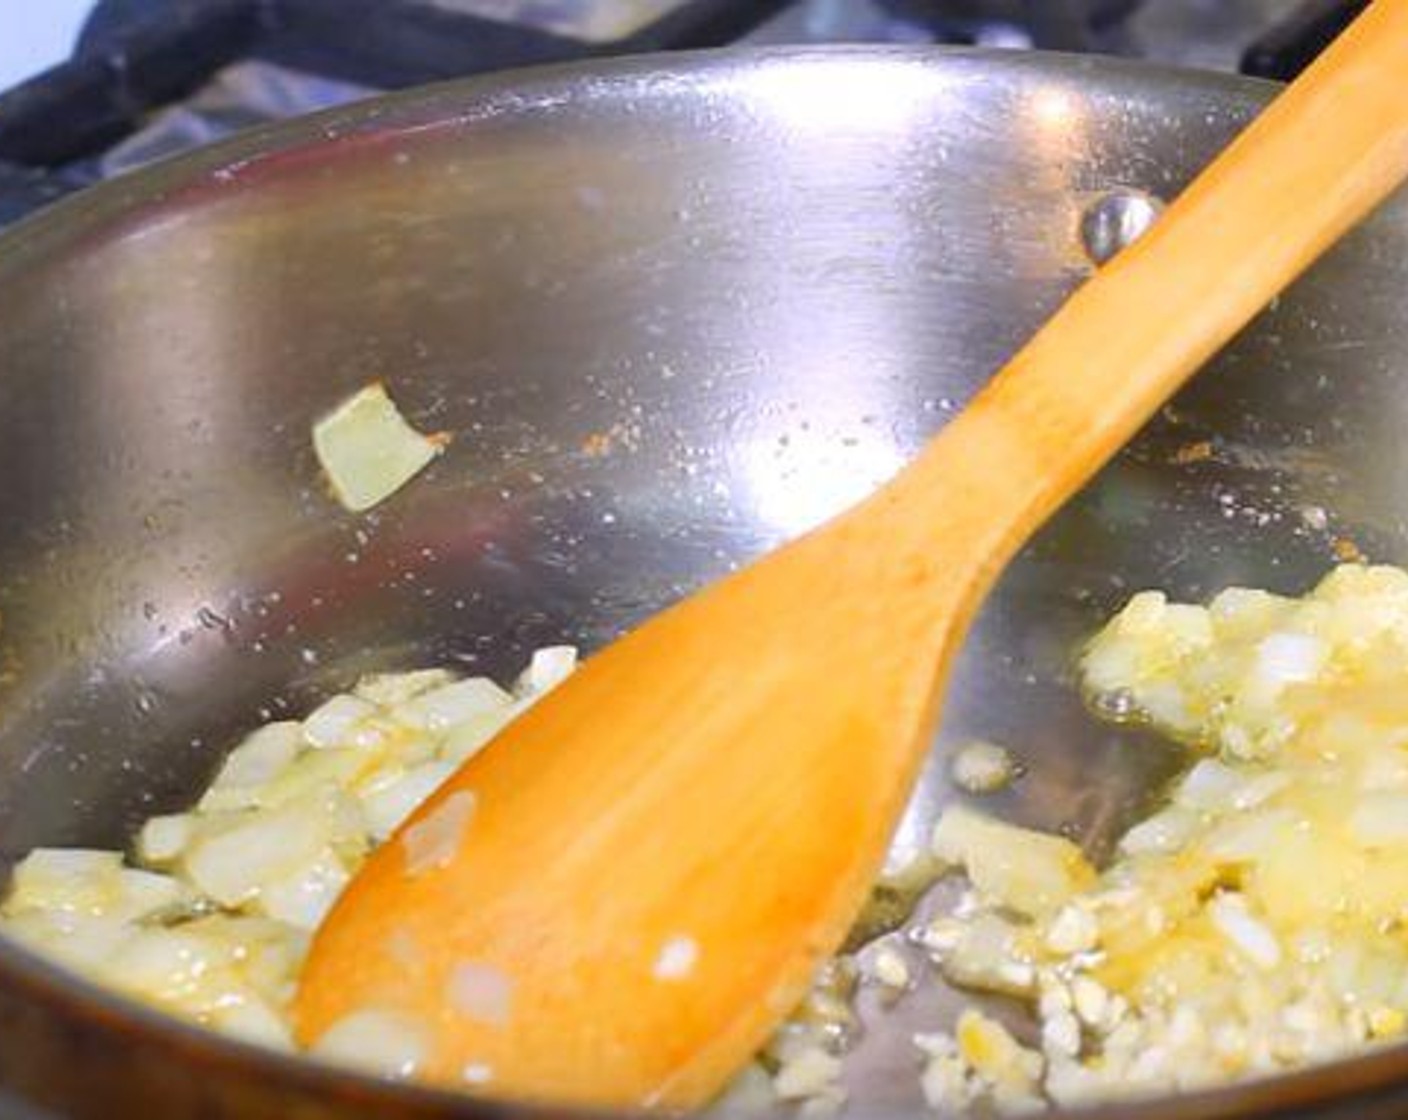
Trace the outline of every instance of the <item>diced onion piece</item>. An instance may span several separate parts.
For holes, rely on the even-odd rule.
[[[349,880],[350,875],[332,851],[326,849],[313,862],[291,875],[263,886],[259,893],[260,908],[271,917],[302,929],[312,930],[317,927]]]
[[[963,1059],[958,1055],[956,1042],[948,1034],[921,1032],[912,1036],[913,1043],[926,1057],[921,1079],[921,1088],[925,1102],[932,1109],[943,1115],[960,1114],[968,1111],[978,1091],[978,1081],[971,1076]]]
[[[975,794],[996,792],[1009,784],[1015,775],[1016,769],[1012,756],[1004,747],[985,741],[973,741],[962,746],[953,757],[951,771],[955,784],[965,791]]]
[[[1100,935],[1099,924],[1089,907],[1076,903],[1062,907],[1045,931],[1045,942],[1047,949],[1062,955],[1070,955],[1089,951],[1098,944]]]
[[[456,769],[455,763],[443,761],[430,761],[405,772],[403,776],[363,798],[363,804],[372,837],[379,841],[391,835]]]
[[[1297,633],[1274,633],[1262,640],[1256,651],[1256,671],[1267,681],[1279,686],[1311,680],[1318,674],[1325,660],[1327,652],[1324,643],[1313,636]]]
[[[316,795],[303,799],[299,803],[322,814],[326,824],[329,843],[340,850],[355,852],[358,857],[365,854],[368,832],[365,814],[361,801],[341,786],[324,786]]]
[[[7,912],[31,908],[86,913],[95,916],[107,915],[119,897],[122,860],[120,852],[99,850],[39,848],[32,851],[15,867],[11,892],[4,905]]]
[[[990,1082],[1031,1089],[1041,1071],[1042,1063],[1039,1055],[1022,1047],[1001,1023],[973,1009],[966,1009],[960,1016],[955,1029],[955,1037],[959,1053],[979,1073]]]
[[[547,692],[572,674],[577,664],[577,651],[575,647],[565,645],[540,648],[532,654],[529,665],[520,676],[517,687],[520,694],[535,695]]]
[[[198,935],[222,946],[234,968],[226,970],[227,993],[234,994],[236,987],[243,991],[253,991],[275,1006],[285,1006],[308,946],[308,939],[304,932],[281,922],[254,915],[215,913],[175,927]]]
[[[1094,882],[1094,873],[1078,847],[1066,839],[1000,822],[962,806],[949,806],[942,814],[933,834],[933,854],[945,863],[961,867],[975,886],[987,899],[1033,917],[1054,910],[1079,890]]]
[[[1147,674],[1143,670],[1154,665],[1172,667],[1189,657],[1200,653],[1213,643],[1214,635],[1211,618],[1204,608],[1183,604],[1170,603],[1163,592],[1145,591],[1133,596],[1122,611],[1092,640],[1083,657],[1083,669],[1087,683],[1096,692],[1111,692],[1126,687]]]
[[[172,876],[138,869],[124,868],[119,872],[117,897],[111,911],[113,916],[129,921],[135,921],[188,904],[193,897],[188,887]]]
[[[520,706],[516,704],[505,708],[486,712],[457,724],[446,732],[440,751],[441,758],[458,765],[462,764],[489,744],[520,712]]]
[[[38,908],[10,910],[7,904],[4,925],[5,933],[35,952],[95,977],[102,976],[123,945],[137,934],[137,927],[119,919],[77,912]]]
[[[1281,952],[1278,942],[1269,928],[1251,914],[1242,896],[1231,892],[1223,892],[1214,897],[1207,905],[1208,914],[1215,928],[1225,936],[1229,942],[1259,968],[1271,970],[1281,962]]]
[[[317,795],[329,789],[351,788],[375,762],[374,758],[369,760],[365,752],[349,747],[329,747],[307,750],[270,782],[257,790],[256,804],[271,809],[293,800]]]
[[[299,803],[291,803],[274,810],[250,814],[237,824],[209,836],[203,836],[193,844],[184,861],[187,872],[198,888],[223,905],[238,906],[256,897],[264,885],[291,875],[318,859],[331,834],[326,816]]]
[[[871,962],[871,972],[878,982],[888,988],[896,990],[902,990],[908,987],[911,981],[910,971],[906,960],[900,953],[890,946],[881,946],[876,952]]]
[[[1207,606],[1219,641],[1239,640],[1266,633],[1273,629],[1294,606],[1294,601],[1257,589],[1230,587],[1217,594]]]
[[[348,745],[346,741],[358,724],[377,712],[376,705],[365,699],[349,694],[338,694],[322,704],[303,720],[302,727],[304,736],[312,746],[322,748]]]
[[[1214,759],[1203,759],[1196,763],[1178,785],[1173,795],[1176,805],[1213,814],[1253,808],[1274,796],[1289,784],[1290,778],[1287,774],[1273,770],[1259,770],[1245,765],[1233,766]]]
[[[1357,841],[1366,846],[1373,847],[1403,844],[1408,841],[1408,794],[1400,791],[1372,793],[1362,797],[1350,816],[1350,830]]]
[[[426,692],[396,707],[392,714],[397,721],[411,727],[435,731],[442,731],[485,714],[500,711],[513,703],[513,697],[488,678],[478,677],[454,682]]]
[[[1217,827],[1210,831],[1202,842],[1204,852],[1220,862],[1237,863],[1266,859],[1278,846],[1290,838],[1299,820],[1290,810],[1270,808],[1224,819]]]
[[[1237,810],[1245,810],[1257,807],[1278,794],[1289,786],[1292,780],[1290,774],[1275,770],[1249,775],[1234,795],[1232,807]]]
[[[217,1015],[214,1021],[219,1030],[243,1041],[266,1046],[275,1049],[288,1051],[294,1049],[292,1036],[286,1021],[264,1001],[256,997],[251,997],[223,1008]]]
[[[1400,750],[1385,750],[1381,739],[1376,739],[1369,748],[1370,753],[1360,762],[1358,786],[1364,792],[1395,791],[1401,796],[1408,795],[1408,756]]]
[[[1243,781],[1242,772],[1214,759],[1203,759],[1196,763],[1179,783],[1173,795],[1175,803],[1195,809],[1207,811],[1221,811],[1231,806],[1235,796]]]
[[[442,450],[449,437],[421,435],[404,419],[380,382],[364,386],[314,425],[312,435],[316,454],[338,501],[348,509],[358,513],[379,504],[413,478]]]
[[[1133,826],[1124,834],[1119,843],[1120,851],[1132,855],[1173,851],[1183,846],[1199,828],[1198,816],[1190,810],[1176,806],[1170,806]]]
[[[984,912],[967,921],[940,920],[927,930],[926,943],[936,958],[945,977],[959,986],[1023,995],[1031,993],[1036,979],[1035,969],[1019,947],[1016,926],[996,914]]]
[[[773,1085],[777,1097],[785,1101],[799,1100],[826,1095],[835,1090],[842,1070],[841,1060],[814,1044],[803,1049],[784,1063],[774,1078]]]
[[[1172,680],[1160,679],[1146,682],[1138,691],[1137,696],[1139,705],[1151,721],[1157,725],[1166,727],[1176,732],[1185,732],[1196,726],[1196,721],[1190,710],[1186,692]]]
[[[351,1013],[338,1020],[317,1041],[310,1050],[313,1055],[325,1060],[353,1066],[370,1073],[389,1078],[406,1078],[414,1075],[426,1059],[430,1049],[430,1040],[426,1026],[407,1014],[390,1011],[367,1009]]]
[[[169,863],[179,857],[194,834],[195,821],[192,815],[185,813],[153,817],[146,822],[139,834],[137,845],[138,855],[147,862],[157,864]]]
[[[354,695],[385,707],[394,707],[430,690],[453,682],[455,678],[447,670],[435,668],[395,673],[370,674],[360,679],[354,689]]]
[[[771,1108],[776,1102],[772,1079],[763,1066],[756,1061],[752,1061],[736,1074],[723,1091],[714,1101],[707,1114],[719,1117],[740,1117],[761,1114]]]
[[[304,746],[301,726],[295,721],[282,721],[265,725],[251,733],[226,757],[214,782],[200,802],[202,809],[235,809],[258,803],[260,789],[274,780],[294,759]]]
[[[231,959],[232,947],[215,938],[203,937],[189,927],[181,928],[145,928],[123,944],[117,954],[106,966],[107,975],[123,989],[161,1003],[174,1003],[200,987]]]

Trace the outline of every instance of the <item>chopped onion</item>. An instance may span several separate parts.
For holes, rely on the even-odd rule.
[[[533,653],[528,666],[519,678],[518,687],[520,694],[535,695],[547,692],[571,675],[577,665],[577,651],[575,647],[563,645],[538,649]]]
[[[1350,827],[1355,839],[1367,846],[1402,845],[1408,842],[1408,793],[1397,791],[1373,793],[1362,796],[1350,817]]]
[[[885,987],[898,991],[908,988],[911,982],[910,970],[903,956],[890,946],[881,946],[874,955],[871,962],[871,971],[876,980]]]
[[[1036,979],[1035,969],[1019,945],[1019,927],[997,913],[983,912],[966,921],[943,919],[929,927],[923,940],[948,979],[957,985],[1020,995],[1030,994]]]
[[[1053,952],[1066,956],[1087,952],[1095,948],[1099,940],[1099,925],[1088,905],[1068,904],[1059,911],[1047,929],[1045,944]]]
[[[1268,681],[1283,685],[1311,680],[1317,675],[1325,659],[1326,651],[1323,641],[1309,635],[1296,633],[1274,633],[1263,640],[1257,647],[1257,672]]]
[[[488,711],[459,723],[447,730],[440,752],[442,759],[461,765],[488,745],[521,711],[520,703],[493,711]]]
[[[1239,950],[1259,968],[1274,969],[1281,961],[1281,950],[1273,933],[1250,913],[1242,896],[1231,892],[1223,892],[1214,897],[1207,905],[1208,914],[1216,928]]]
[[[1291,810],[1271,808],[1240,816],[1230,816],[1209,832],[1203,842],[1202,850],[1215,859],[1231,863],[1247,862],[1263,858],[1285,839],[1296,826],[1297,818]]]
[[[285,721],[266,725],[253,732],[227,756],[214,782],[200,802],[202,808],[239,809],[257,803],[260,788],[268,784],[290,764],[304,746],[302,728],[297,722]]]
[[[955,1035],[959,1054],[981,1075],[992,1084],[1028,1089],[1032,1086],[1041,1070],[1041,1059],[1039,1055],[1021,1046],[1002,1024],[970,1007],[962,1012],[955,1027]]]
[[[293,874],[262,886],[259,895],[261,909],[271,917],[308,931],[316,928],[350,879],[349,873],[331,850],[325,849],[318,858]]]
[[[14,869],[12,890],[5,904],[6,912],[32,908],[87,913],[97,917],[107,915],[120,897],[121,853],[107,851],[80,849],[40,849],[32,850]]]
[[[435,688],[397,706],[392,713],[396,720],[409,726],[434,731],[443,731],[465,721],[506,708],[513,703],[513,697],[487,678],[478,677],[466,679]]]
[[[395,673],[370,674],[360,679],[353,691],[354,695],[384,707],[393,707],[410,700],[423,693],[454,681],[453,675],[444,669],[434,668]]]
[[[254,791],[251,799],[261,807],[272,808],[300,799],[317,799],[329,789],[355,788],[359,780],[372,766],[374,759],[368,759],[366,752],[344,747],[327,747],[305,751],[270,782]]]
[[[836,1087],[842,1068],[840,1060],[817,1045],[811,1045],[783,1064],[773,1081],[774,1091],[780,1100],[791,1101],[823,1096]]]
[[[311,1049],[313,1055],[325,1060],[353,1066],[370,1073],[388,1078],[398,1079],[412,1077],[424,1062],[430,1050],[429,1033],[424,1025],[409,1015],[393,1011],[366,1009],[343,1016],[317,1040]]]
[[[174,860],[182,853],[194,834],[194,819],[191,814],[175,814],[155,817],[148,820],[140,832],[137,845],[138,853],[143,860],[156,864],[165,864]]]
[[[713,1117],[743,1117],[761,1114],[772,1108],[777,1103],[772,1077],[758,1061],[752,1061],[736,1074],[724,1091],[717,1097],[706,1115]]]
[[[1215,759],[1203,759],[1196,763],[1179,784],[1174,793],[1174,802],[1198,810],[1221,810],[1230,806],[1243,782],[1241,772]]]
[[[360,512],[379,504],[419,473],[448,443],[447,435],[424,436],[407,423],[380,382],[364,386],[314,425],[312,435],[315,451],[337,500],[349,510]]]
[[[198,997],[206,979],[229,962],[231,947],[217,940],[200,936],[187,929],[150,928],[142,930],[125,942],[108,966],[114,979],[124,989],[142,993],[160,1002],[178,1001],[185,997]]]
[[[373,838],[379,841],[391,835],[456,769],[454,762],[430,761],[407,771],[399,778],[365,797],[363,802],[370,831]]]
[[[1119,847],[1122,852],[1131,855],[1173,851],[1183,846],[1199,828],[1199,821],[1196,813],[1178,806],[1170,806],[1133,826],[1120,838]]]
[[[934,855],[945,863],[961,867],[979,891],[990,899],[1023,914],[1034,915],[1054,910],[1095,879],[1079,848],[1064,838],[1021,828],[998,821],[963,806],[951,806],[945,810],[935,828],[932,844]]]
[[[376,713],[378,707],[370,701],[349,694],[340,694],[331,698],[312,712],[302,723],[303,735],[312,746],[323,748],[343,745],[358,724]]]
[[[4,924],[4,931],[31,950],[100,980],[107,979],[107,970],[124,944],[136,934],[136,927],[126,921],[63,910],[28,908],[11,910],[7,907]]]
[[[263,1000],[256,997],[249,997],[224,1008],[217,1013],[213,1022],[221,1031],[244,1041],[280,1050],[293,1050],[293,1039],[287,1023],[284,1018]]]
[[[1011,783],[1016,773],[1016,767],[1011,755],[1004,747],[988,742],[979,740],[967,743],[954,754],[951,765],[952,778],[957,786],[967,792],[975,794],[996,792]]]
[[[136,921],[186,906],[192,901],[192,893],[186,885],[172,876],[131,868],[124,868],[119,872],[117,898],[111,909],[112,916],[128,921]]]
[[[18,866],[0,914],[2,931],[101,982],[242,1038],[285,1049],[292,1046],[286,1011],[311,934],[373,843],[387,837],[471,755],[527,704],[486,679],[461,682],[442,669],[366,677],[351,692],[332,697],[300,723],[273,723],[250,734],[226,757],[215,782],[192,812],[151,818],[134,845],[138,861],[163,873],[125,865],[118,851],[36,850]],[[473,814],[474,795],[459,791],[407,834],[407,852],[423,870],[453,855]],[[490,978],[459,975],[461,999],[493,1018],[501,1013],[505,998]],[[370,1039],[384,1072],[404,1072],[414,1056],[404,1033],[388,1042]],[[355,1019],[333,1035],[328,1047],[356,1049],[357,1034],[369,1021]],[[413,967],[419,956],[414,939],[398,929],[387,944]],[[564,665],[561,650],[538,660],[535,685],[545,685]]]
[[[319,859],[332,834],[325,814],[293,802],[276,810],[248,815],[228,828],[197,840],[185,858],[185,869],[198,888],[222,905],[239,906],[255,898],[264,886],[299,872]]]

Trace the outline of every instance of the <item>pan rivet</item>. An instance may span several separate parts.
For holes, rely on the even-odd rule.
[[[1150,227],[1162,208],[1162,202],[1139,190],[1121,189],[1104,194],[1087,207],[1081,216],[1080,237],[1087,255],[1097,265],[1105,263],[1120,250],[1140,236]]]

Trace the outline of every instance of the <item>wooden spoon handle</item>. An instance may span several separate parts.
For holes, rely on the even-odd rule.
[[[970,405],[871,505],[906,511],[884,527],[900,553],[921,557],[948,542],[966,558],[983,557],[972,586],[975,596],[1035,528],[1112,456],[1180,385],[1322,252],[1394,189],[1408,173],[1408,0],[1378,0],[1175,200],[1146,234],[1121,252],[1075,293]],[[932,495],[928,503],[913,501],[915,489]],[[928,507],[931,516],[914,520],[912,511]],[[993,510],[1011,511],[1008,518],[994,519]]]

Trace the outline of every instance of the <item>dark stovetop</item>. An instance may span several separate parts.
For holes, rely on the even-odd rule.
[[[384,90],[514,66],[648,51],[707,47],[739,42],[881,41],[967,43],[1114,53],[1281,78],[1293,77],[1364,4],[1363,0],[753,0],[104,0],[97,4],[70,61],[0,95],[0,226],[67,193],[159,157],[204,143],[248,125],[323,108]]]

